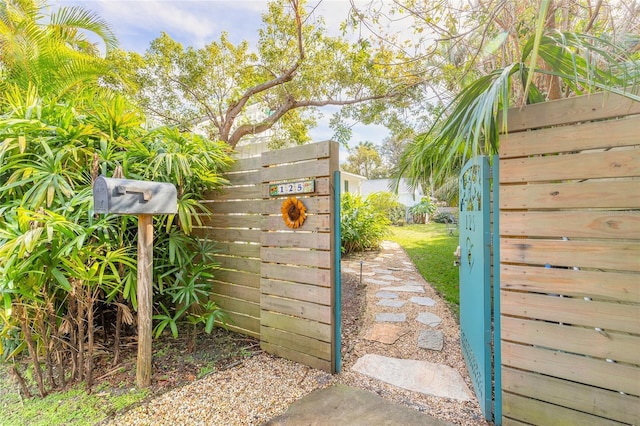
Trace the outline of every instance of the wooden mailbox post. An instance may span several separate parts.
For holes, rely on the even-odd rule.
[[[138,348],[136,377],[138,387],[148,387],[151,382],[152,348],[153,258],[153,214],[177,214],[177,192],[174,184],[166,183],[110,178],[99,176],[93,184],[94,212],[103,214],[138,215],[138,257],[137,280],[138,320]]]

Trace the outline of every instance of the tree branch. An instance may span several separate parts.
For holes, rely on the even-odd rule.
[[[277,77],[271,80],[255,86],[248,89],[237,102],[231,104],[227,110],[224,118],[224,122],[220,129],[221,138],[228,141],[234,148],[239,138],[232,144],[232,138],[228,138],[235,120],[250,99],[257,94],[278,86],[285,84],[293,79],[297,70],[305,59],[300,8],[298,0],[289,0],[295,16],[298,47],[298,57],[295,63],[289,68],[285,70]],[[237,130],[232,133],[236,135]],[[272,124],[265,131],[272,126]]]

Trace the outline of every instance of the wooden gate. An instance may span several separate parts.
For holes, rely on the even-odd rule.
[[[334,171],[338,170],[338,144],[334,142],[322,142],[282,150],[265,152],[261,156],[238,160],[227,177],[231,184],[221,192],[206,194],[206,202],[213,213],[204,217],[203,226],[198,228],[198,235],[217,242],[220,253],[215,257],[222,267],[216,274],[212,297],[230,316],[229,328],[234,331],[259,338],[263,350],[326,371],[334,372],[339,369],[339,315],[335,307],[339,300],[339,245],[333,220],[336,209],[336,193],[339,189],[339,181],[334,186]],[[308,216],[303,226],[291,230],[282,219],[281,210],[282,202],[293,195],[305,204]]]
[[[640,424],[640,132],[640,103],[609,94],[599,94],[512,109],[508,115],[508,132],[500,141],[500,218],[501,306],[503,424]]]

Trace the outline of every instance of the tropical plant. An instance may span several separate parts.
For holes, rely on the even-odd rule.
[[[117,47],[117,40],[108,24],[97,15],[79,6],[61,7],[48,16],[42,13],[49,7],[46,1],[38,0],[5,0],[0,3],[0,46],[2,50],[0,57],[0,93],[4,93],[12,84],[24,91],[30,87],[37,87],[41,97],[69,97],[78,92],[94,90],[100,86],[100,77],[117,78],[110,64],[101,55],[101,50],[107,53]],[[92,40],[99,40],[101,45]]]
[[[502,59],[503,66],[496,67],[474,79],[464,79],[461,89],[430,130],[417,137],[404,153],[396,175],[408,177],[414,185],[424,182],[435,175],[443,182],[450,176],[456,176],[466,160],[472,156],[497,152],[499,136],[507,122],[506,115],[509,107],[540,102],[560,96],[577,95],[605,90],[640,101],[640,97],[633,89],[640,81],[640,63],[635,47],[640,41],[637,33],[614,36],[603,32],[596,35],[568,31],[562,32],[555,29],[555,16],[563,10],[551,7],[552,2],[542,0],[537,15],[537,25],[525,32],[522,43],[518,39],[519,55],[510,55]],[[588,29],[598,28],[602,31],[609,27],[594,25],[599,12],[595,11]],[[510,36],[496,39],[493,48],[495,52]]]
[[[398,195],[387,191],[373,193],[368,195],[367,199],[374,209],[384,214],[392,225],[404,224],[406,217],[406,206],[398,201]]]
[[[201,295],[216,266],[206,255],[211,249],[190,235],[194,216],[207,209],[192,195],[221,183],[220,172],[230,164],[226,145],[167,129],[144,131],[138,114],[121,97],[113,96],[70,104],[58,100],[48,101],[39,97],[33,85],[23,94],[16,85],[7,95],[7,106],[0,118],[0,282],[1,311],[3,320],[1,338],[5,360],[15,362],[23,350],[28,353],[39,392],[43,397],[49,390],[65,387],[69,381],[85,381],[88,389],[92,387],[96,310],[113,307],[117,312],[114,346],[115,362],[118,356],[120,328],[123,322],[132,322],[136,304],[136,219],[125,216],[98,216],[93,214],[91,185],[99,173],[109,174],[116,170],[127,170],[129,177],[174,182],[180,189],[179,214],[156,221],[156,243],[167,250],[157,250],[154,266],[155,281],[160,293],[163,285],[174,292],[167,309],[190,308],[189,314],[210,329],[211,318],[222,319],[219,309]],[[12,370],[17,378],[22,374],[16,362]],[[100,327],[106,332],[110,327],[104,322]],[[198,312],[195,306],[200,303],[205,310]]]
[[[368,198],[364,199],[359,195],[355,195],[351,193],[346,193],[341,195],[341,246],[343,254],[348,254],[354,252],[375,249],[379,248],[382,241],[389,231],[388,227],[390,222],[386,216],[384,211],[378,210],[374,207]]]
[[[423,197],[419,203],[414,205],[409,208],[409,212],[413,215],[413,221],[416,223],[421,223],[423,224],[429,222],[429,216],[435,212],[437,207],[436,206],[429,197]]]

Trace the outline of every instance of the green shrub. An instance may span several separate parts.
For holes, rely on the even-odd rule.
[[[344,193],[341,198],[341,239],[342,253],[345,254],[378,248],[384,237],[388,235],[389,231],[388,227],[390,222],[383,211],[376,208],[369,198],[364,199],[360,196],[349,193]]]
[[[444,212],[437,212],[433,217],[433,222],[446,224],[457,223],[457,219],[455,214],[454,213]]]
[[[406,206],[400,203],[396,194],[385,191],[371,193],[367,198],[375,210],[380,212],[388,218],[391,224],[396,225],[404,224],[406,211]]]
[[[412,214],[414,223],[421,224],[427,223],[430,215],[436,211],[436,204],[432,203],[429,197],[423,197],[421,202],[411,207],[408,211]]]

